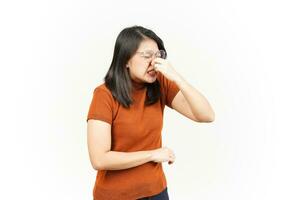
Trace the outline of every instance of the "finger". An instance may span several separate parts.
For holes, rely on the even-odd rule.
[[[159,70],[160,66],[161,65],[157,63],[155,64],[154,65],[154,70],[157,70],[155,71]]]
[[[156,63],[163,63],[164,61],[165,60],[160,58],[156,58],[152,60],[151,63],[153,65]]]
[[[170,164],[174,163],[175,160],[173,159],[171,159],[167,162]]]
[[[170,154],[174,156],[175,156],[175,155],[174,151],[170,151]]]
[[[155,65],[157,63],[156,59],[154,59],[151,61],[151,65]]]
[[[174,161],[175,160],[175,156],[174,155],[170,155],[169,158],[170,160]]]
[[[165,59],[157,57],[158,58],[153,59],[157,62],[161,62],[159,63],[164,62]]]

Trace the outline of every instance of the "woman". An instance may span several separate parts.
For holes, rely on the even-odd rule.
[[[162,147],[161,134],[163,123],[163,112],[166,105],[192,120],[198,122],[212,122],[214,118],[214,113],[206,98],[185,81],[174,69],[166,58],[167,54],[162,40],[152,31],[140,26],[132,26],[122,30],[116,40],[112,62],[102,84],[95,88],[87,116],[88,148],[90,160],[94,169],[98,171],[93,191],[94,200],[120,200],[153,199],[168,200],[167,184],[162,166],[163,162],[173,163],[175,159],[174,151],[166,147]]]

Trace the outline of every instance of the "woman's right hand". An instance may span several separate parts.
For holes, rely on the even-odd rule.
[[[151,156],[152,154],[151,160],[154,162],[164,162],[168,161],[168,164],[172,164],[175,160],[175,156],[173,151],[167,147],[161,147],[163,148],[154,149],[156,150],[151,150]]]

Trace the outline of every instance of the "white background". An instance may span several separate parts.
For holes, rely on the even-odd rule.
[[[0,20],[1,24],[0,39],[1,70],[0,89],[1,93],[0,168],[1,199],[51,199],[75,200],[92,199],[92,191],[96,175],[89,161],[86,138],[86,117],[93,90],[102,80],[110,65],[115,40],[120,31],[127,26],[140,25],[151,29],[164,40],[171,64],[187,81],[205,95],[213,107],[217,117],[213,123],[196,123],[166,107],[165,112],[163,135],[163,143],[175,151],[176,160],[173,165],[164,164],[170,199],[175,200],[195,199],[212,200],[250,200],[299,199],[299,150],[299,89],[295,86],[299,85],[299,7],[295,1],[239,0],[184,1],[180,2],[168,1],[36,1],[29,1],[8,1],[0,3]]]

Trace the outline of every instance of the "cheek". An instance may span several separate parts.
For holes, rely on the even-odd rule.
[[[137,73],[145,73],[145,72],[147,69],[149,65],[149,63],[144,61],[137,61],[133,63],[133,70]]]

